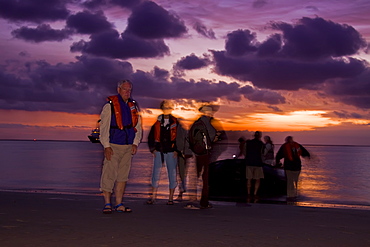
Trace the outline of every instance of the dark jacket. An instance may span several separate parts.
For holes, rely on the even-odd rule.
[[[176,130],[177,128],[178,123],[176,120],[173,116],[170,116],[169,123],[168,125],[164,126],[164,119],[162,114],[158,119],[160,125],[159,132],[159,140],[156,140],[155,135],[156,137],[156,131],[158,131],[156,127],[157,122],[152,126],[148,137],[148,145],[151,152],[156,151],[158,151],[164,153],[173,152],[177,150],[176,141],[176,137],[174,138],[171,134],[171,128],[175,123],[176,125]]]
[[[245,158],[247,166],[256,166],[261,167],[263,164],[262,158],[264,146],[264,144],[261,140],[254,138],[256,139],[248,140],[246,142],[246,156]]]
[[[284,168],[285,170],[296,171],[300,171],[301,169],[301,160],[300,156],[305,157],[310,157],[310,153],[301,145],[295,142],[294,142],[293,146],[288,143],[284,143],[280,148],[276,155],[276,162],[277,166],[279,164],[281,159],[284,158]]]

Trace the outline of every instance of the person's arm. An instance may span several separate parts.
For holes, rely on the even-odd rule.
[[[135,139],[134,137],[133,145],[134,145],[138,146],[140,143],[142,139],[143,130],[142,129],[142,124],[141,117],[139,114],[138,122],[135,128],[136,128]]]
[[[276,155],[275,160],[276,166],[279,166],[277,167],[281,166],[280,160],[283,158],[283,144],[278,151]]]
[[[310,154],[301,144],[300,147],[302,151],[302,152],[301,156],[304,157],[310,158]]]
[[[110,147],[109,138],[109,132],[111,121],[111,105],[108,103],[104,105],[101,113],[100,116],[101,121],[100,122],[100,138],[99,136],[100,142],[104,148],[106,148]]]
[[[111,121],[111,105],[108,103],[103,106],[103,108],[100,117],[101,121],[100,122],[100,138],[99,136],[100,141],[104,148],[104,155],[107,160],[111,160],[111,156],[113,155],[113,151],[111,147],[110,148],[109,137],[109,133]]]
[[[185,148],[185,144],[186,136],[187,135],[186,130],[182,127],[183,126],[179,123],[177,127],[176,144],[177,150],[182,153],[184,153]]]
[[[266,143],[264,146],[263,151],[263,156],[266,156],[270,149],[272,148],[270,143]]]
[[[155,150],[155,146],[154,131],[154,125],[153,125],[150,130],[148,137],[148,146],[151,153],[153,153]]]

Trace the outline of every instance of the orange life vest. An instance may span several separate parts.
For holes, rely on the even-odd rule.
[[[178,123],[177,118],[173,117],[175,116],[170,115],[170,129],[171,141],[175,141],[176,140],[177,132],[177,127]],[[157,120],[154,125],[154,136],[155,142],[160,142],[160,132],[161,122],[158,120]]]
[[[119,101],[118,95],[115,95],[108,97],[108,101],[110,101],[113,106],[115,116],[116,120],[116,123],[119,129],[122,130],[126,127],[127,129],[127,126],[123,126],[122,119],[122,113]],[[139,113],[135,103],[135,101],[129,100],[127,103],[130,109],[132,120],[132,127],[134,127],[136,133],[136,129],[135,126],[137,125],[139,117]]]
[[[290,143],[288,142],[289,143],[284,143],[283,146],[284,154],[284,158],[286,158],[292,161],[294,160],[294,156],[301,156],[302,152],[302,151],[299,144],[295,142]]]

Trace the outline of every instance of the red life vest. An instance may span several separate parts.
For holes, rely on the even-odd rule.
[[[291,161],[295,160],[293,156],[297,156],[300,157],[302,153],[302,151],[299,144],[295,142],[290,143],[288,142],[283,144],[284,156],[284,158],[286,158]]]
[[[123,126],[122,119],[122,114],[120,105],[118,95],[115,95],[108,97],[108,101],[110,101],[112,102],[117,125],[120,130],[122,130],[127,126]],[[136,133],[136,129],[135,126],[137,125],[139,117],[139,113],[137,108],[135,102],[131,100],[130,99],[127,103],[130,109],[132,120],[132,127],[134,127]]]
[[[173,117],[175,116],[170,115],[170,129],[171,141],[175,141],[176,140],[177,132],[177,127],[178,123],[177,118]],[[161,123],[158,119],[154,124],[154,136],[155,142],[160,142],[160,131]]]

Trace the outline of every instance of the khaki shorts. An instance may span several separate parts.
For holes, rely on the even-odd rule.
[[[246,169],[246,178],[249,179],[257,179],[264,178],[263,168],[262,167],[252,166],[247,166]]]
[[[105,157],[104,161],[103,166],[100,186],[100,190],[103,191],[113,192],[113,187],[114,189],[115,182],[124,182],[128,181],[128,177],[130,170],[131,166],[132,154],[132,145],[124,145],[110,144],[113,150],[113,154],[111,159],[109,162]]]

